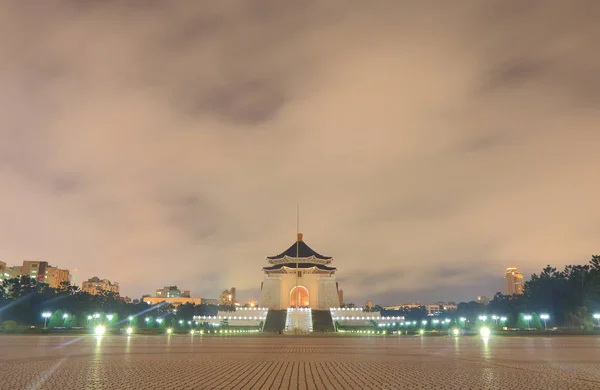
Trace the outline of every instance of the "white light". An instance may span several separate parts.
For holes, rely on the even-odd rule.
[[[126,333],[129,335],[132,334],[133,330],[133,328],[129,327],[126,329]]]
[[[598,319],[600,319],[600,313],[595,313],[597,314],[593,314],[593,318]]]
[[[484,321],[488,320],[487,319],[487,316],[483,315],[484,316],[479,316],[479,320]]]
[[[422,324],[425,325],[427,324],[427,320],[422,320]],[[402,324],[403,326],[403,323]]]
[[[171,334],[172,333],[172,329],[170,328],[167,329],[167,334]]]
[[[128,319],[129,321],[133,321],[133,316],[129,316]]]
[[[551,317],[547,314],[542,314],[541,313],[540,318],[544,320],[547,320]]]
[[[480,333],[483,338],[489,338],[490,334],[491,333],[489,328],[485,327],[483,327],[480,329]]]
[[[100,325],[95,328],[95,334],[99,336],[103,335],[104,334],[106,329],[105,328],[104,326]]]
[[[453,330],[453,335],[458,336],[459,334],[459,329],[455,328]]]
[[[111,314],[110,314],[105,317],[109,320],[107,321],[110,321],[115,317]]]
[[[48,312],[43,312],[42,315],[43,318],[47,318],[51,317],[52,313]]]
[[[69,315],[66,313],[64,314],[63,315],[64,320],[65,319],[68,318]]]
[[[498,318],[498,316],[494,315],[492,317],[493,320],[497,320]]]
[[[464,317],[460,317],[459,320],[463,322],[467,321],[466,320],[466,318]]]
[[[525,315],[523,318],[528,321],[532,319],[532,316],[530,315]]]

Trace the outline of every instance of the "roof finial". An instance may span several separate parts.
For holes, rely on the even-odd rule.
[[[301,233],[297,233],[297,241],[299,242],[303,241],[303,234]]]

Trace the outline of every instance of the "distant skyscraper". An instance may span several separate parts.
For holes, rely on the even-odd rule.
[[[220,295],[219,300],[219,304],[222,305],[228,305],[226,306],[234,305],[236,302],[236,289],[237,288],[233,287],[229,290],[224,290]]]
[[[518,270],[517,268],[511,267],[506,269],[504,278],[505,290],[505,295],[518,295],[523,294],[523,284],[524,286],[523,276]]]
[[[114,282],[114,283],[106,279],[101,279],[97,277],[93,277],[82,283],[81,291],[85,292],[92,295],[100,294],[101,292],[106,291],[112,292],[118,294],[119,292],[119,287],[118,283]]]
[[[66,283],[70,281],[70,275],[69,270],[51,266],[45,261],[23,261],[22,266],[15,266],[5,269],[6,278],[17,278],[24,275],[36,279],[38,282],[47,284],[51,288],[57,289],[60,288],[62,283]]]
[[[157,289],[156,292],[155,297],[165,297],[169,298],[180,297],[190,297],[190,291],[188,290],[184,290],[183,292],[176,286],[165,286],[165,287],[161,289]]]
[[[5,262],[1,261],[0,262],[0,281],[1,281],[6,278],[9,278],[10,275],[6,272],[7,270],[7,265]]]

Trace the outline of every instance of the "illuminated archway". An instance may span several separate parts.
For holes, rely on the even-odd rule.
[[[298,286],[296,291],[296,287],[293,287],[290,292],[290,307],[296,307],[296,299],[298,299],[298,307],[309,307],[310,305],[309,297],[309,293],[307,289],[303,286]]]

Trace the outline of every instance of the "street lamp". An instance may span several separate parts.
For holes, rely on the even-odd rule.
[[[600,328],[600,313],[595,313],[594,315],[593,313],[593,318],[597,320],[598,321],[598,325]]]
[[[106,317],[108,321],[112,321],[112,320],[114,317],[115,316],[111,314],[107,314],[109,315],[106,315]]]
[[[478,317],[480,321],[486,322],[485,321],[487,320],[487,316],[483,315],[482,315]]]
[[[63,314],[62,318],[65,319],[66,319],[70,316],[66,313],[64,314]]]
[[[496,326],[498,325],[498,321],[499,317],[497,315],[493,315],[491,318],[495,321]]]
[[[546,324],[547,320],[551,317],[547,314],[541,314],[540,317],[544,322],[544,329],[548,328],[547,327]]]
[[[47,323],[47,319],[51,317],[52,313],[50,312],[44,312],[43,311],[42,316],[44,319],[44,328],[46,328]]]
[[[530,315],[524,315],[524,318],[527,322],[527,329],[529,329],[529,325],[530,321],[532,318],[532,316]]]

